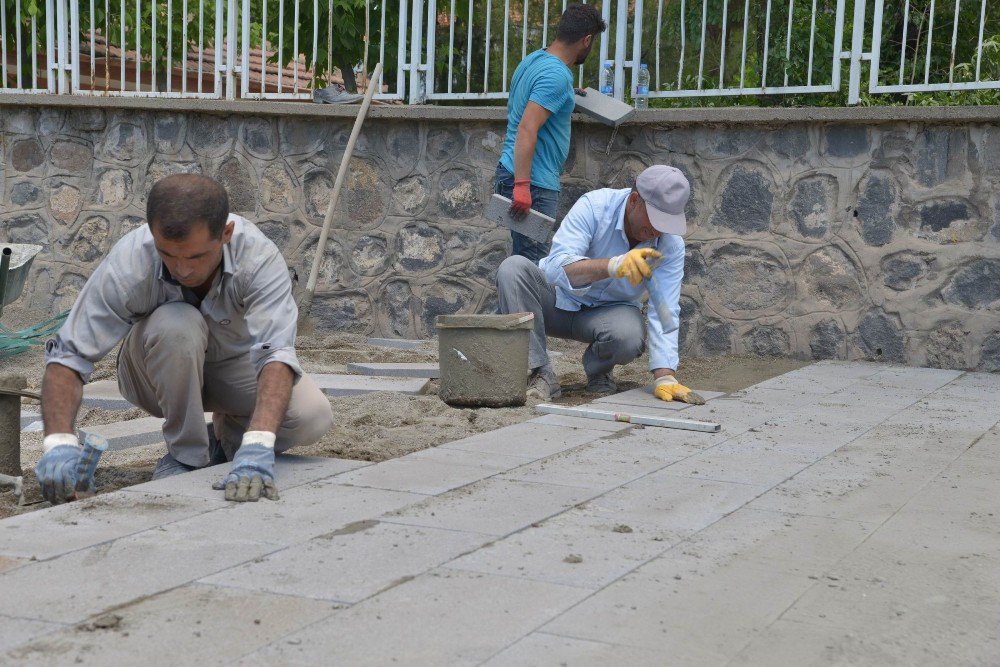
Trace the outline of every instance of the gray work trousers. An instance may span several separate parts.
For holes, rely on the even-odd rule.
[[[549,363],[546,348],[546,336],[575,340],[590,344],[583,357],[584,369],[589,379],[612,372],[615,365],[627,364],[645,352],[646,334],[645,319],[640,309],[630,304],[612,304],[581,308],[578,312],[557,308],[555,287],[548,283],[541,269],[528,259],[520,256],[510,256],[499,266],[497,280],[500,313],[530,312],[534,313],[534,327],[529,340],[529,368],[534,369]]]
[[[163,433],[169,454],[188,466],[203,467],[209,463],[209,444],[204,412],[214,412],[214,431],[230,461],[241,442],[255,407],[257,382],[257,373],[247,354],[236,358],[215,362],[205,362],[208,339],[208,328],[200,311],[187,303],[173,302],[161,306],[133,326],[123,343],[118,358],[118,384],[124,398],[155,416],[164,418]],[[294,446],[314,443],[333,426],[333,415],[329,401],[312,379],[304,374],[294,386],[284,419],[277,431],[275,449],[279,453]]]

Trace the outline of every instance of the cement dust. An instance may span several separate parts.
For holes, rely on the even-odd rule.
[[[428,394],[417,396],[383,393],[330,399],[337,423],[317,444],[293,449],[295,454],[346,458],[377,462],[535,418],[537,400],[516,408],[454,408],[445,404],[436,396],[436,383],[431,383]],[[344,364],[355,361],[386,362],[434,362],[437,358],[437,342],[431,340],[424,349],[402,350],[373,347],[361,336],[338,334],[312,334],[298,337],[297,346],[300,362],[308,373],[344,373]],[[694,389],[731,392],[805,365],[798,361],[747,356],[725,356],[712,358],[683,358],[677,378]],[[99,494],[149,481],[155,463],[167,450],[160,444],[105,453],[95,476]],[[552,358],[564,392],[557,404],[573,405],[588,402],[594,397],[584,391],[586,380],[580,361],[586,346],[572,341],[550,340],[550,349],[563,353]],[[49,506],[42,501],[33,469],[41,455],[42,433],[21,433],[21,444],[26,502],[34,504],[19,508],[11,490],[0,494],[0,518]],[[39,347],[17,356],[0,360],[0,374],[17,373],[27,376],[30,388],[39,389],[43,372],[43,350]],[[78,416],[77,425],[97,425],[147,417],[142,409],[114,410],[83,408]],[[645,356],[614,372],[620,392],[649,384],[648,361]],[[95,367],[93,379],[116,379],[115,350]],[[21,409],[39,411],[36,402],[25,400]]]

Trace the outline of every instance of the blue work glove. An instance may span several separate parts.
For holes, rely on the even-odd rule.
[[[225,497],[226,501],[244,502],[248,501],[255,502],[262,497],[272,500],[278,500],[279,496],[275,483],[274,470],[275,455],[274,450],[275,434],[261,431],[251,431],[244,434],[241,445],[234,456],[232,469],[224,481]]]
[[[43,498],[53,504],[60,504],[74,499],[75,489],[78,477],[78,467],[82,452],[75,434],[53,434],[45,437],[43,447],[45,453],[34,469],[41,490]]]

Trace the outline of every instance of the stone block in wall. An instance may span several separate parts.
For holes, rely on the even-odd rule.
[[[41,175],[42,167],[45,162],[45,154],[40,142],[35,139],[22,139],[14,142],[9,149],[8,156],[10,174]]]
[[[922,345],[925,357],[923,365],[934,368],[955,369],[964,369],[970,367],[967,358],[967,344],[969,340],[969,332],[958,322],[947,322],[935,326],[933,330],[926,332]]]
[[[632,187],[638,175],[653,163],[648,156],[636,153],[629,153],[616,156],[602,165],[599,178],[600,188],[621,188]]]
[[[482,180],[480,176],[475,170],[465,167],[455,167],[442,172],[438,184],[440,214],[446,218],[457,220],[467,219],[478,215],[483,211],[482,188]]]
[[[786,216],[788,231],[792,236],[808,242],[816,242],[828,238],[832,226],[838,217],[839,183],[835,176],[822,173],[813,173],[800,179],[793,184],[789,201],[786,211]],[[778,231],[782,231],[783,224],[778,224]]]
[[[94,185],[90,198],[90,203],[93,207],[109,210],[123,209],[131,203],[135,185],[132,173],[126,169],[114,167],[100,170],[96,173]]]
[[[766,232],[770,230],[775,197],[775,184],[768,168],[760,163],[749,161],[742,161],[728,168],[723,174],[720,180],[721,193],[717,196],[711,221],[712,225],[728,229],[741,235]]]
[[[68,122],[70,127],[78,131],[93,132],[104,130],[106,126],[106,119],[104,110],[97,108],[77,108],[68,111]]]
[[[830,359],[843,359],[846,354],[846,334],[840,322],[832,316],[819,321],[812,325],[808,336],[810,358],[815,360]]]
[[[0,237],[10,243],[36,244],[41,245],[47,249],[50,244],[50,226],[41,213],[30,212],[32,213],[17,213],[0,218]]]
[[[60,138],[53,141],[49,154],[50,167],[49,175],[64,175],[74,177],[88,176],[93,168],[94,156],[94,147],[92,143],[86,141],[69,138]]]
[[[916,237],[942,244],[979,241],[984,238],[991,222],[989,217],[979,212],[973,203],[961,198],[938,198],[921,202],[915,206],[909,225]]]
[[[420,304],[420,310],[418,314],[423,329],[421,337],[428,337],[436,333],[436,316],[473,312],[474,305],[479,301],[477,293],[463,281],[455,280],[442,276],[429,285],[414,292]]]
[[[259,191],[261,208],[271,213],[290,213],[297,207],[298,199],[297,195],[301,189],[295,177],[283,162],[274,162],[266,167],[261,175]]]
[[[83,207],[84,197],[81,191],[83,185],[79,182],[60,179],[50,179],[48,186],[48,212],[52,219],[59,225],[68,226],[73,224]]]
[[[799,308],[807,313],[817,310],[837,312],[862,308],[868,301],[866,280],[864,275],[853,259],[843,250],[835,245],[829,245],[815,251],[805,258],[797,270],[797,283],[801,288],[799,299]]]
[[[186,136],[186,142],[189,148],[197,155],[202,157],[213,158],[221,157],[231,152],[236,136],[233,120],[228,117],[205,114],[193,114],[188,117],[188,124]]]
[[[720,159],[741,157],[757,149],[764,141],[767,134],[763,129],[740,127],[736,128],[730,127],[722,131],[722,127],[712,126],[694,129],[696,154],[703,159]]]
[[[405,275],[421,275],[429,273],[443,266],[446,239],[444,232],[438,228],[425,223],[410,224],[400,230],[396,236],[395,261],[394,267],[396,271]]]
[[[701,283],[701,292],[715,312],[739,319],[772,315],[784,310],[794,293],[792,280],[789,269],[779,248],[771,243],[754,243],[726,242],[706,250],[706,263],[708,267],[705,278]]]
[[[134,166],[149,156],[149,138],[144,122],[131,120],[114,120],[102,134],[96,150],[97,155],[104,161],[125,166]]]
[[[399,215],[416,216],[422,212],[428,201],[428,180],[426,176],[418,174],[399,179],[392,187],[392,212]]]
[[[963,307],[970,310],[988,309],[993,310],[1000,309],[1000,259],[973,259],[965,262],[953,275],[941,292],[941,297],[945,303]]]
[[[891,289],[898,292],[915,289],[928,274],[936,262],[934,256],[924,252],[902,251],[885,257],[880,262],[882,284]]]
[[[241,144],[248,153],[257,158],[265,160],[273,159],[277,155],[276,146],[278,145],[275,121],[269,118],[251,118],[243,118],[240,122],[239,136]]]
[[[35,182],[28,180],[23,180],[13,181],[9,183],[6,199],[12,207],[23,209],[29,209],[38,208],[44,205],[42,189]]]
[[[975,366],[976,370],[991,372],[1000,372],[1000,331],[994,331],[985,338],[979,348],[978,360]]]
[[[731,353],[733,346],[733,326],[728,322],[715,319],[708,319],[699,324],[700,336],[699,353],[708,356],[714,356]]]
[[[845,162],[852,164],[867,160],[871,149],[871,139],[870,132],[867,126],[863,124],[830,124],[822,127],[823,141],[823,154],[830,160],[834,162]]]
[[[810,128],[797,125],[789,125],[765,132],[765,145],[769,151],[780,157],[793,162],[798,161],[808,161],[809,157],[813,150]]]
[[[862,182],[856,206],[854,210],[854,217],[861,237],[867,245],[878,247],[886,245],[892,241],[896,226],[895,219],[897,215],[899,203],[899,189],[893,176],[887,172],[871,172]]]
[[[967,129],[952,127],[929,127],[919,132],[915,142],[915,173],[918,184],[929,188],[941,185],[949,181],[963,181],[967,177],[969,168],[969,137]]]
[[[759,324],[751,327],[741,335],[741,347],[743,352],[765,357],[782,357],[787,356],[792,352],[791,339],[788,332],[778,325],[770,324]]]
[[[246,160],[235,156],[226,160],[220,167],[215,177],[227,190],[231,212],[246,215],[252,216],[256,213],[260,191],[253,171]]]
[[[184,147],[190,116],[182,114],[158,114],[153,119],[152,127],[153,135],[153,145],[157,156],[176,155],[181,152]]]
[[[900,363],[905,363],[907,358],[904,332],[898,316],[888,314],[879,310],[871,310],[861,318],[856,331],[852,334],[851,341],[864,359]]]
[[[315,324],[318,330],[359,334],[372,333],[374,320],[371,299],[365,292],[359,291],[337,292],[318,292],[315,296],[310,311],[310,318]]]

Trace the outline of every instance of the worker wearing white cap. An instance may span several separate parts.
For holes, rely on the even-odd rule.
[[[649,348],[649,366],[654,378],[657,398],[699,404],[704,400],[677,381],[679,301],[685,254],[683,235],[686,231],[685,207],[690,194],[690,185],[680,169],[658,164],[641,172],[633,188],[596,190],[582,196],[563,219],[553,239],[551,252],[536,265],[522,257],[512,256],[501,264],[497,277],[500,313],[533,312],[535,322],[529,345],[529,396],[545,400],[559,396],[561,389],[546,352],[546,335],[590,343],[582,359],[590,393],[611,393],[618,391],[613,378],[613,366],[629,363]],[[643,316],[642,298],[652,283],[657,286],[660,308],[650,307]]]

